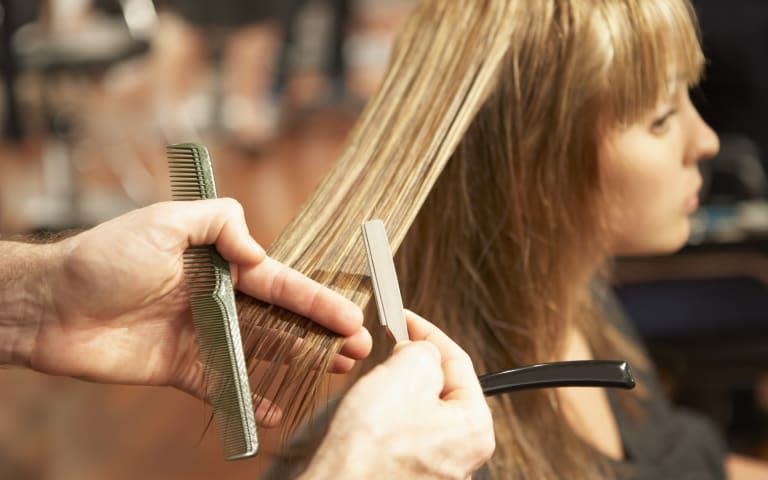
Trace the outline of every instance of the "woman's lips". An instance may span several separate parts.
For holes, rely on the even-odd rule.
[[[698,181],[693,193],[686,202],[685,206],[685,210],[687,214],[693,213],[699,206],[699,197],[701,186],[701,181]]]
[[[691,213],[698,209],[699,205],[699,201],[698,192],[697,193],[691,196],[686,205],[686,213],[690,214]]]

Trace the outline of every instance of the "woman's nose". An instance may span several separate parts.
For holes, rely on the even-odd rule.
[[[691,116],[690,120],[692,124],[691,134],[689,146],[688,159],[689,163],[696,163],[714,157],[718,152],[720,148],[720,142],[718,136],[714,131],[702,118],[696,108],[691,105]]]

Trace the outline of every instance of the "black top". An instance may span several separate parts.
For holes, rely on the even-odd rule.
[[[641,404],[645,409],[641,422],[634,421],[618,402],[616,392],[608,389],[609,400],[615,416],[627,458],[621,463],[620,478],[630,480],[705,480],[725,478],[724,468],[725,446],[715,426],[703,417],[688,411],[672,406],[664,394],[655,373],[633,368],[634,377],[647,389],[647,395]],[[326,409],[313,419],[315,436],[302,431],[297,435],[284,458],[277,461],[263,479],[284,479],[296,477],[305,468],[308,456],[316,449],[319,442],[318,433],[324,431],[338,402],[334,400]],[[602,295],[608,319],[626,336],[636,341],[638,337],[612,295]],[[487,478],[487,470],[483,468],[472,476],[476,480]]]
[[[683,409],[672,406],[662,390],[656,373],[634,368],[633,372],[639,384],[644,385],[649,393],[642,403],[644,410],[643,421],[635,422],[617,402],[617,391],[608,389],[608,395],[618,426],[626,457],[624,464],[630,467],[630,478],[634,480],[669,479],[695,479],[700,480],[725,478],[724,468],[725,446],[715,426],[706,418]],[[637,343],[639,339],[635,330],[612,295],[603,295],[606,316],[621,333]]]

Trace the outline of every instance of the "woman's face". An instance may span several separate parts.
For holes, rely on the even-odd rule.
[[[637,123],[607,131],[598,140],[598,153],[601,176],[609,204],[609,224],[612,253],[618,255],[634,255],[668,253],[679,249],[687,241],[690,229],[689,216],[698,206],[698,193],[702,183],[697,163],[716,154],[719,148],[719,140],[714,132],[702,119],[690,100],[686,86],[681,82],[677,82],[669,98],[661,102]]]

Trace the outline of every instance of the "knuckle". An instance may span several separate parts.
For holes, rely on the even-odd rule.
[[[418,341],[412,343],[410,347],[412,354],[422,357],[422,363],[430,365],[435,362],[439,362],[441,359],[440,353],[437,347],[433,344],[427,341]],[[431,359],[431,362],[428,362],[427,359]]]
[[[307,314],[309,317],[313,317],[317,315],[321,312],[322,308],[323,299],[321,286],[318,284],[314,284],[310,287],[309,298],[309,302],[307,310]]]
[[[467,436],[473,438],[471,455],[477,459],[480,464],[487,461],[492,455],[495,450],[496,442],[495,437],[493,420],[487,403],[483,400],[477,402],[471,407],[464,411],[467,432]]]
[[[486,460],[491,457],[495,449],[496,444],[493,423],[491,416],[484,410],[483,414],[476,420],[475,427],[476,428],[475,435],[477,439],[476,447],[478,456]]]
[[[235,218],[240,218],[244,217],[244,209],[242,205],[239,201],[233,198],[229,197],[222,197],[220,199],[226,211],[230,217]]]
[[[233,221],[238,222],[245,218],[245,211],[240,203],[232,197],[222,197],[216,200],[219,204],[219,208],[221,208],[224,220],[227,221]]]
[[[282,265],[278,269],[278,270],[275,274],[270,291],[271,301],[272,303],[276,299],[281,297],[285,291],[287,286],[287,282],[288,270],[286,266]]]
[[[496,444],[495,436],[493,430],[489,429],[482,434],[478,436],[478,455],[484,462],[491,458],[495,450]]]
[[[457,353],[457,359],[462,363],[466,364],[470,366],[474,369],[474,367],[472,359],[468,353],[462,349],[461,349],[460,353]]]
[[[145,211],[147,216],[147,219],[150,223],[154,223],[165,218],[167,218],[169,210],[175,207],[175,203],[168,201],[164,202],[159,202],[145,207]]]
[[[440,355],[437,347],[425,341],[416,341],[403,346],[398,352],[396,356],[391,357],[394,363],[407,366],[410,372],[422,379],[425,384],[433,384],[437,382],[442,384],[443,378]]]

